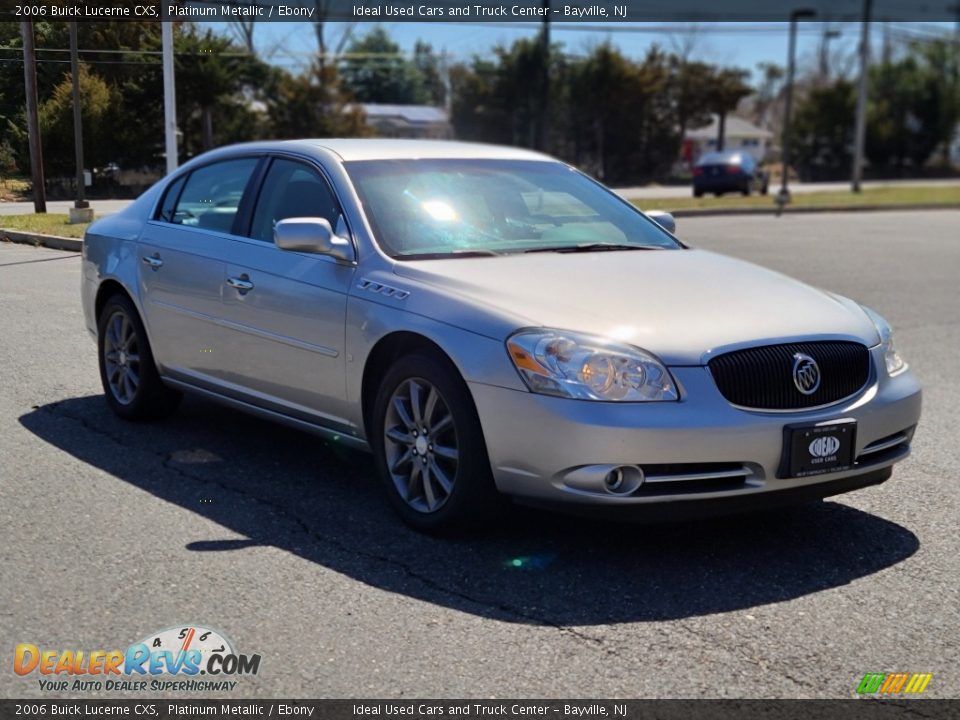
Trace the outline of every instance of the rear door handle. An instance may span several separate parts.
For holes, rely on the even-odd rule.
[[[226,284],[238,290],[243,294],[255,288],[254,283],[250,281],[248,275],[244,274],[239,277],[230,277],[226,279]]]
[[[142,262],[150,267],[151,269],[156,270],[163,266],[163,261],[156,252],[153,256],[142,256]]]

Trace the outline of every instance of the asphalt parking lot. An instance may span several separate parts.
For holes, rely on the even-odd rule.
[[[11,671],[13,646],[24,641],[50,648],[120,649],[154,631],[190,622],[220,628],[242,652],[262,654],[260,673],[241,682],[240,697],[851,697],[864,672],[932,672],[928,697],[960,696],[960,532],[960,211],[682,219],[678,234],[690,244],[746,258],[857,299],[892,321],[899,346],[925,386],[925,410],[911,457],[886,484],[796,510],[752,517],[650,527],[594,523],[517,508],[476,537],[441,542],[405,530],[381,498],[367,456],[191,398],[171,421],[143,426],[125,424],[110,414],[101,396],[93,343],[84,329],[78,300],[79,257],[63,252],[0,243],[0,671],[0,697],[41,696],[36,677],[20,678]]]

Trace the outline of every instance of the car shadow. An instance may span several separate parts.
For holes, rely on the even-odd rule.
[[[239,552],[254,546],[274,546],[378,588],[485,617],[511,622],[565,626],[667,620],[725,612],[788,600],[852,582],[909,558],[920,547],[916,535],[892,522],[834,501],[778,512],[732,518],[653,526],[591,521],[511,506],[479,532],[452,540],[430,538],[406,529],[389,509],[367,455],[194,398],[186,398],[177,415],[160,424],[130,424],[115,418],[99,395],[40,405],[19,418],[23,426],[46,442],[88,464],[229,530],[223,540],[187,542],[186,549],[195,552]]]

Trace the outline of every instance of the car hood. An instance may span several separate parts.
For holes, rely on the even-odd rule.
[[[521,254],[492,257],[397,262],[394,271],[401,277],[440,288],[473,304],[497,309],[499,314],[515,318],[518,326],[545,326],[614,338],[651,351],[669,365],[703,365],[711,353],[740,344],[786,341],[807,337],[858,339],[871,347],[880,341],[873,323],[853,301],[822,291],[773,271],[736,259],[703,250],[672,250]],[[443,304],[436,305],[432,314],[443,321]],[[461,312],[455,324],[463,324]]]

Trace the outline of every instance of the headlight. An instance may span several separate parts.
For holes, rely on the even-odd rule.
[[[531,329],[517,332],[507,340],[507,349],[516,368],[532,392],[568,398],[607,401],[641,402],[652,401],[673,401],[678,399],[678,392],[666,367],[653,356],[640,349],[600,338],[548,329]]]
[[[884,356],[886,368],[888,375],[892,376],[906,369],[907,365],[896,349],[893,340],[891,326],[883,317],[865,306],[861,306],[864,311],[874,324],[881,339],[881,345]]]

